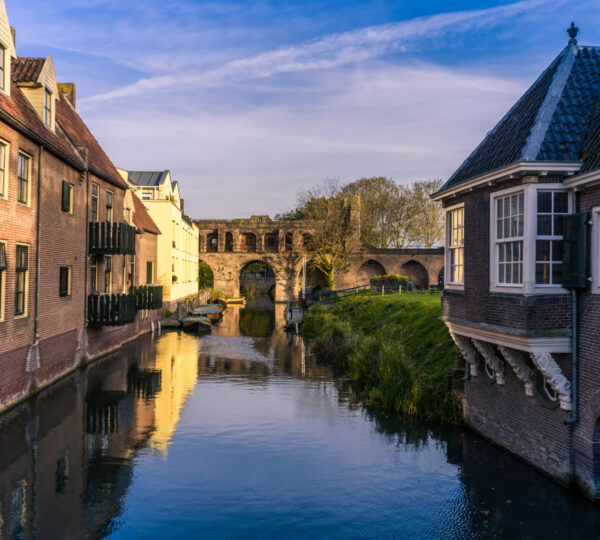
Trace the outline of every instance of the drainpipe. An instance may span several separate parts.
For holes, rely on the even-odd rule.
[[[37,194],[36,238],[37,247],[36,252],[36,272],[35,295],[34,318],[34,340],[32,353],[36,356],[35,366],[39,369],[39,311],[40,289],[41,255],[40,257],[41,247],[41,196],[42,174],[42,163],[44,151],[44,146],[40,144],[38,156]]]
[[[571,417],[564,421],[568,424],[576,424],[579,420],[579,401],[578,390],[579,366],[578,343],[578,294],[577,290],[572,290],[571,294],[572,296],[572,391],[573,411]]]
[[[578,339],[578,291],[574,288],[571,293],[572,297],[572,393],[573,411],[571,417],[564,421],[571,426],[579,421],[579,401],[578,390],[579,368]],[[579,209],[579,194],[576,190],[573,194],[573,207],[575,212]]]

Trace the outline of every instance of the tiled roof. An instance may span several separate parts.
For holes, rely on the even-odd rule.
[[[582,153],[583,166],[582,167],[581,172],[586,172],[595,169],[600,169],[600,104],[596,110],[594,117],[591,123],[586,137],[587,141],[586,146]]]
[[[15,82],[37,82],[46,59],[44,58],[37,58],[19,57],[12,60],[12,80]]]
[[[600,96],[600,48],[580,46],[571,43],[552,63],[444,185],[441,192],[460,183],[519,161],[555,161],[576,162],[580,160],[591,132],[591,122],[597,109]]]
[[[10,97],[0,91],[0,108],[27,128],[28,128],[52,147],[79,164],[83,170],[83,164],[81,158],[70,143],[63,137],[49,129],[42,121],[29,102],[15,83],[12,83]]]
[[[143,186],[156,187],[163,183],[168,174],[168,171],[128,171],[128,176],[129,180],[139,186]]]
[[[138,230],[148,232],[154,234],[161,234],[160,230],[153,220],[140,199],[132,191],[133,202],[134,204],[133,221]]]
[[[74,144],[84,146],[88,148],[88,165],[91,171],[99,174],[116,186],[124,189],[127,187],[112,162],[86,125],[70,103],[64,96],[60,96],[56,103],[56,120],[60,127]]]

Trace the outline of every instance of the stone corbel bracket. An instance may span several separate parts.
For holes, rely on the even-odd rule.
[[[481,340],[473,339],[473,343],[478,352],[481,354],[488,368],[494,372],[496,382],[499,386],[505,384],[504,373],[504,363],[498,356],[492,344]]]
[[[452,334],[453,339],[465,359],[469,365],[470,373],[471,376],[477,376],[477,362],[478,354],[471,341],[470,338],[460,335]]]
[[[517,377],[519,379],[525,384],[525,394],[530,397],[534,395],[533,380],[533,371],[524,361],[521,353],[513,349],[502,346],[497,347],[507,363],[511,366]]]
[[[571,382],[565,377],[560,368],[550,353],[531,353],[530,355],[533,362],[536,367],[543,375],[547,382],[558,395],[561,410],[572,411]]]

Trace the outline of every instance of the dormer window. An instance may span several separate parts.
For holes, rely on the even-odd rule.
[[[6,91],[6,67],[7,49],[0,43],[0,90]]]
[[[44,122],[48,127],[52,127],[53,103],[53,94],[46,87],[44,90]]]

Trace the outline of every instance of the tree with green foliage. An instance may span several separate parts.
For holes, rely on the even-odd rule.
[[[199,290],[207,290],[213,287],[214,280],[214,275],[212,270],[209,265],[202,261],[200,261],[199,266]]]

